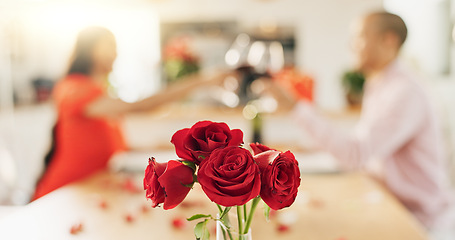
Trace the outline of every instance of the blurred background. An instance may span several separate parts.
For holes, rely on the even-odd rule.
[[[409,27],[409,38],[404,47],[403,58],[421,74],[438,107],[445,131],[448,149],[452,152],[455,132],[455,111],[450,107],[455,105],[455,0],[449,0],[195,0],[0,0],[0,184],[0,189],[13,189],[7,204],[22,204],[26,203],[42,170],[43,158],[49,146],[51,128],[55,120],[55,115],[50,98],[52,87],[65,73],[77,32],[90,24],[108,27],[116,36],[118,47],[118,56],[109,79],[112,94],[128,102],[137,101],[153,94],[185,74],[198,71],[209,72],[218,69],[232,69],[247,63],[255,67],[258,73],[269,68],[278,73],[284,67],[292,67],[314,81],[314,101],[321,108],[331,112],[342,112],[350,106],[342,76],[353,67],[353,57],[350,51],[350,30],[353,20],[372,10],[384,9],[402,16]],[[173,130],[189,125],[176,121],[162,121],[170,112],[163,112],[150,118],[131,117],[126,119],[125,130],[130,145],[139,148],[151,148],[168,141]],[[287,125],[287,118],[283,117],[267,123],[272,127],[263,134],[266,142],[269,135],[282,144],[304,145],[306,140],[289,131],[287,135],[278,137],[273,127]],[[239,99],[225,95],[221,101],[228,107],[235,108],[239,103]],[[196,121],[189,112],[183,112],[191,123]],[[234,123],[232,127],[245,128],[245,123]],[[147,134],[139,134],[145,130],[137,125],[146,126]]]

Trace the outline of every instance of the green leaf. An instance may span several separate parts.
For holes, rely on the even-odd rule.
[[[205,221],[197,223],[194,229],[194,232],[196,239],[201,239],[203,235],[203,233]]]
[[[195,227],[194,229],[194,233],[197,240],[209,240],[210,238],[210,234],[208,229],[207,226],[208,219],[207,219],[203,221],[198,223]]]
[[[189,218],[187,218],[187,221],[191,221],[202,218],[210,218],[213,216],[209,215],[200,214],[196,214],[194,215]]]
[[[270,220],[270,217],[269,219],[271,209],[267,204],[263,204],[265,205],[264,212],[265,217],[267,222],[271,221]]]
[[[207,227],[203,228],[206,229],[204,231],[204,235],[202,239],[200,240],[210,240],[210,233]]]
[[[196,170],[196,166],[194,162],[190,161],[182,160],[183,161],[179,161],[184,165],[190,167],[193,171],[194,173]]]

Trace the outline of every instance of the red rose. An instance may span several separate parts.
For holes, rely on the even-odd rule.
[[[289,151],[284,153],[272,150],[270,150],[259,154],[254,157],[255,160],[261,168],[262,178],[262,183],[260,195],[264,202],[272,209],[277,210],[290,206],[294,201],[297,195],[298,189],[300,185],[300,171],[294,155]]]
[[[251,143],[250,146],[253,151],[254,155],[256,155],[263,152],[270,150],[276,150],[271,148],[270,148],[267,146],[263,145],[259,143]]]
[[[210,200],[216,203],[226,207],[243,205],[252,199],[258,196],[260,191],[261,183],[259,167],[254,161],[253,157],[249,151],[240,147],[227,147],[222,149],[217,149],[211,154],[209,158],[202,162],[198,171],[198,180],[203,190]]]
[[[226,123],[217,123],[209,121],[199,121],[190,128],[186,128],[178,131],[172,136],[171,142],[174,144],[177,155],[181,158],[199,164],[203,160],[209,157],[212,151],[219,148],[223,148],[229,146],[240,146],[243,142],[243,132],[238,129],[231,130]]]
[[[164,210],[172,209],[182,202],[190,190],[193,183],[193,170],[189,167],[180,162],[175,160],[171,160],[166,163],[157,163],[154,158],[151,158],[145,171],[145,175],[143,183],[146,191],[146,197],[152,201],[152,207],[157,207],[160,203],[164,203]]]

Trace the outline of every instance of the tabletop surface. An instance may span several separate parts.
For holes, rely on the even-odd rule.
[[[197,213],[216,215],[216,206],[208,200],[197,183],[183,203],[174,209],[166,211],[161,208],[151,208],[141,187],[142,175],[137,173],[121,173],[99,172],[82,181],[61,188],[32,203],[0,220],[0,239],[43,239],[47,240],[58,239],[110,239],[194,239],[192,229],[196,222],[186,222],[185,218]],[[357,240],[378,240],[427,239],[423,228],[399,202],[379,184],[366,175],[358,173],[335,173],[331,174],[303,174],[301,186],[297,199],[291,207],[273,213],[268,223],[262,213],[264,208],[261,203],[256,211],[252,228],[253,239]],[[214,235],[215,223],[212,228],[212,239],[215,239]]]

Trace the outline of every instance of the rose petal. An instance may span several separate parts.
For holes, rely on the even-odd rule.
[[[232,129],[231,132],[231,139],[228,145],[229,146],[241,146],[239,145],[243,144],[243,132],[239,129]]]
[[[288,225],[280,224],[279,224],[277,228],[278,232],[282,233],[287,232],[291,229],[290,228]]]
[[[207,145],[207,149],[209,149],[206,151],[213,151],[211,150],[219,148],[224,147],[226,146],[226,142],[224,141],[216,142],[211,139],[208,139]]]
[[[192,129],[198,128],[202,128],[207,126],[213,123],[214,123],[214,122],[206,120],[202,121],[200,121],[196,123],[192,126]]]
[[[176,132],[172,137],[171,139],[171,143],[174,144],[175,149],[177,156],[185,160],[192,161],[193,159],[192,155],[190,153],[185,147],[185,139],[190,130],[191,129],[186,128]]]
[[[166,210],[168,209],[172,209],[183,201],[188,193],[191,189],[189,185],[193,184],[193,171],[190,167],[186,166],[180,162],[175,160],[171,160],[167,163],[167,167],[165,171],[158,179],[159,183],[164,189],[166,195],[163,208]]]
[[[207,136],[209,140],[215,143],[224,142],[226,142],[228,139],[227,134],[223,132],[215,132],[211,131],[208,135],[207,133],[208,136]]]
[[[270,150],[274,150],[277,151],[274,149],[270,148],[267,146],[263,145],[259,143],[251,143],[250,146],[253,151],[254,155],[256,155],[263,152]]]
[[[100,201],[98,205],[99,207],[100,208],[104,210],[106,210],[108,207],[108,205],[106,201],[105,200],[101,200],[103,201]]]
[[[131,223],[134,222],[135,219],[134,218],[131,214],[128,214],[124,216],[124,218],[127,223]]]
[[[254,156],[254,159],[258,165],[262,173],[266,167],[271,163],[279,156],[280,152],[275,150],[269,150],[258,154]]]
[[[185,228],[187,220],[181,217],[175,217],[172,221],[172,225],[175,229],[179,229],[180,230]]]
[[[148,213],[150,209],[149,210],[149,206],[145,205],[142,205],[141,208],[141,212],[144,214]]]
[[[82,223],[78,223],[78,224],[73,225],[70,230],[70,234],[75,235],[80,233],[81,231],[82,233],[83,227]]]
[[[126,191],[132,193],[136,193],[140,192],[140,190],[136,185],[133,179],[129,177],[128,177],[123,180],[122,188]]]

